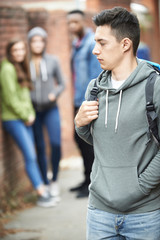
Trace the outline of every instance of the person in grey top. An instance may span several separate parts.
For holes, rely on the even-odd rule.
[[[59,188],[57,180],[58,175],[59,163],[61,156],[61,138],[60,119],[59,112],[57,104],[57,99],[64,89],[64,81],[58,58],[56,56],[50,55],[45,52],[47,36],[47,32],[43,29],[39,27],[35,27],[29,31],[28,35],[28,39],[30,51],[30,70],[32,82],[34,87],[31,93],[31,97],[33,105],[36,111],[36,119],[33,127],[34,131],[35,138],[39,164],[42,176],[45,184],[49,186],[49,189],[52,196],[57,197],[59,194]],[[47,159],[45,147],[45,141],[43,133],[43,127],[46,127],[50,143],[51,151],[51,163],[53,176],[50,183],[47,176]]]
[[[95,82],[93,79],[89,84],[86,93],[86,101],[83,102],[75,118],[76,130],[79,136],[93,146],[95,155],[94,161],[91,174],[91,183],[89,187],[89,202],[87,220],[87,240],[96,240],[109,239],[116,240],[120,239],[133,240],[160,240],[160,150],[153,138],[148,133],[148,123],[146,115],[146,104],[145,89],[147,81],[151,73],[155,72],[156,80],[155,79],[153,102],[155,110],[158,116],[157,123],[159,135],[160,135],[160,77],[149,63],[136,57],[140,36],[139,22],[136,16],[125,9],[126,8],[117,7],[102,11],[94,17],[94,22],[97,26],[95,36],[96,43],[93,51],[100,63],[103,70],[96,80],[96,84],[98,88],[98,101],[88,101]]]

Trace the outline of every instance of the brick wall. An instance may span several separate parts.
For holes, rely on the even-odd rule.
[[[51,54],[55,54],[59,57],[61,66],[63,73],[65,81],[66,87],[65,91],[62,94],[59,99],[59,103],[61,116],[62,122],[61,120],[62,132],[62,143],[63,151],[64,155],[72,154],[73,148],[73,115],[72,92],[70,66],[70,47],[68,31],[67,32],[66,13],[63,11],[58,11],[54,12],[50,12],[50,16],[49,17],[47,26],[48,34],[48,44],[47,49]]]
[[[28,27],[28,22],[26,18],[27,14],[26,13],[23,9],[19,8],[7,7],[0,7],[0,48],[0,61],[5,54],[5,47],[8,40],[11,37],[18,36],[16,35],[23,37],[21,38],[26,39],[26,34]]]
[[[11,199],[9,196],[17,191],[18,187],[19,189],[23,186],[22,182],[24,183],[27,178],[24,172],[24,166],[21,153],[15,145],[13,141],[7,133],[3,131],[1,120],[0,122],[0,190],[1,188],[0,195],[0,205],[3,205],[3,208],[7,207],[7,202]],[[26,40],[26,34],[28,27],[27,15],[25,11],[20,8],[8,7],[0,8],[0,61],[4,57],[5,53],[5,48],[7,43],[9,39],[15,36],[19,36]],[[7,196],[8,201],[5,201],[5,196]],[[21,178],[22,174],[25,177]],[[26,184],[29,184],[28,179]],[[13,191],[14,188],[14,192]]]
[[[5,4],[9,5],[13,5],[13,3],[17,5],[17,4],[22,5],[22,4],[27,2],[28,3],[33,2],[31,3],[36,2],[34,3],[38,2],[36,3],[40,2],[44,2],[44,0],[26,0],[28,1],[24,0],[1,0],[1,6],[2,4],[7,5]],[[69,1],[67,2],[71,1],[71,0],[56,0],[56,3],[58,1],[62,1],[66,2]],[[46,0],[46,2],[53,2],[53,0]]]
[[[124,7],[128,9],[130,9],[130,6],[131,0],[97,0],[91,1],[93,0],[87,0],[86,5],[87,3],[87,9],[91,10],[89,11],[94,11],[96,10],[98,12],[104,9],[108,9],[116,6],[120,6]]]

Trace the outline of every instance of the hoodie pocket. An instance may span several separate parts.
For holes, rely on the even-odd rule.
[[[94,195],[98,195],[98,197],[103,203],[109,207],[117,210],[123,212],[133,208],[137,206],[139,201],[146,197],[145,193],[143,193],[140,187],[138,180],[137,171],[137,167],[120,167],[122,168],[115,167],[117,168],[109,167],[100,167],[99,165],[97,173],[90,186],[91,193],[92,192],[94,192]]]

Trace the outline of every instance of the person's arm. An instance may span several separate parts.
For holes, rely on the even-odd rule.
[[[79,67],[81,70],[81,74],[80,76],[80,71],[78,71],[78,75],[79,74],[77,78],[80,83],[81,95],[81,99],[84,99],[84,96],[89,83],[90,83],[91,80],[97,78],[102,71],[102,70],[96,56],[92,53],[95,43],[93,39],[91,38],[89,39],[91,40],[86,43],[87,44],[86,49],[87,47],[87,58],[85,59],[85,63],[83,59],[78,61],[81,61],[81,63],[79,63],[79,66],[76,65],[76,69],[77,68]],[[84,73],[83,70],[83,64],[85,64]]]
[[[78,113],[76,114],[75,121],[75,128],[78,135],[84,140],[88,143],[92,145],[93,144],[93,140],[91,132],[91,125],[92,121],[98,118],[98,101],[84,101],[80,107]],[[86,97],[87,100],[90,93],[91,88],[92,88],[95,81],[94,79],[89,85],[87,89],[85,97]]]
[[[91,133],[91,129],[90,131],[91,126],[90,123],[97,118],[98,118],[98,102],[96,101],[84,101],[79,109],[78,113],[76,114],[75,121],[75,128],[78,135],[84,140],[88,143],[92,145],[93,143],[93,139]]]
[[[160,150],[159,150],[156,155],[151,161],[149,165],[147,167],[142,174],[140,174],[139,178],[139,182],[140,186],[145,194],[148,195],[152,189],[156,188],[160,183]]]
[[[146,169],[140,174],[139,179],[139,183],[144,193],[149,194],[151,190],[157,187],[160,183],[160,147],[157,153],[153,159],[150,162]],[[160,76],[158,80],[158,77],[154,88],[154,95],[153,99],[155,108],[158,115],[158,121],[159,137],[160,135]]]
[[[50,101],[55,101],[64,89],[65,87],[63,76],[59,62],[57,58],[54,59],[54,64],[56,65],[55,68],[54,76],[52,77],[54,77],[56,82],[55,87],[53,91],[49,93],[48,97]]]
[[[98,101],[84,101],[80,107],[77,114],[75,118],[76,127],[78,128],[83,127],[90,124],[90,123],[98,117]]]
[[[31,115],[34,117],[35,115],[34,110],[33,112],[30,106],[30,102],[24,101],[25,100],[20,100],[18,95],[17,88],[17,82],[16,84],[17,79],[16,72],[13,66],[9,64],[6,64],[8,65],[2,67],[1,74],[0,79],[1,77],[1,85],[3,97],[4,100],[6,105],[11,109],[11,111],[15,113],[19,119],[21,119],[24,121],[28,121]],[[22,89],[22,90],[24,93],[24,99],[26,94],[29,100],[28,92],[27,89]]]
[[[64,80],[60,65],[59,61],[56,57],[55,61],[56,67],[55,74],[55,78],[57,82],[57,86],[56,86],[54,94],[55,94],[56,98],[59,96],[64,89],[65,87]]]

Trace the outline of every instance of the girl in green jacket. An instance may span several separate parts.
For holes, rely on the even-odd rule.
[[[32,125],[35,119],[35,114],[30,98],[30,91],[29,91],[32,87],[29,75],[26,51],[26,46],[23,40],[19,39],[12,39],[8,44],[6,48],[6,59],[3,60],[1,64],[0,75],[0,88],[1,92],[2,114],[2,123],[4,128],[12,137],[22,152],[25,162],[25,168],[28,176],[32,184],[36,190],[39,197],[37,203],[39,206],[46,207],[55,206],[55,201],[49,194],[45,189],[40,173],[37,163],[37,158],[36,156],[32,130]]]

